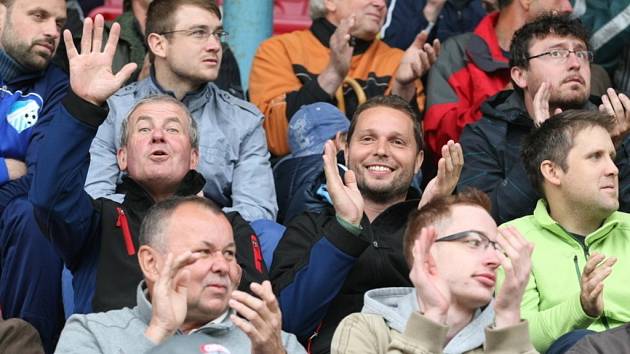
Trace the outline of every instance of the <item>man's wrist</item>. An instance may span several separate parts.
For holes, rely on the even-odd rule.
[[[336,91],[343,82],[344,76],[339,74],[330,64],[322,73],[318,76],[317,81],[319,85],[326,93],[332,97]]]
[[[517,325],[521,322],[520,309],[510,310],[499,310],[495,309],[495,324],[494,328],[499,329],[503,328]]]
[[[159,344],[167,338],[174,334],[175,330],[171,331],[166,329],[161,326],[151,323],[150,323],[148,328],[146,329],[144,333],[147,338],[155,344]]]

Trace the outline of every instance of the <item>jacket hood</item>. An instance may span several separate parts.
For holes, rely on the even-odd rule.
[[[415,288],[405,287],[388,288],[374,289],[367,292],[364,297],[364,306],[361,312],[368,314],[374,314],[382,316],[389,327],[403,334],[407,321],[412,313],[419,310],[416,298],[416,292]],[[451,339],[444,349],[445,354],[463,353],[482,346],[485,340],[485,329],[493,323],[494,319],[493,301],[483,309],[478,309],[475,313],[472,321]]]

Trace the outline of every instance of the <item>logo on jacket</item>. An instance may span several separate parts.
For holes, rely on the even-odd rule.
[[[5,110],[8,123],[19,133],[33,126],[37,123],[41,109],[43,105],[43,99],[38,94],[32,93],[24,95],[19,90],[14,93],[4,90],[1,91],[2,99],[0,103],[0,111]]]
[[[216,344],[205,344],[200,347],[200,353],[207,354],[230,354],[230,351],[226,348],[220,345]]]

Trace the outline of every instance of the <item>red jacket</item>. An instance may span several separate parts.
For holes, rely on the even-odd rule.
[[[427,144],[434,153],[439,152],[442,146],[450,139],[457,142],[464,126],[477,120],[481,117],[480,106],[489,97],[494,95],[505,88],[510,81],[508,60],[499,46],[495,31],[495,26],[500,13],[496,12],[485,17],[478,25],[473,33],[466,33],[453,37],[445,42],[440,55],[435,65],[431,68],[427,88],[427,105],[424,118],[424,132]]]

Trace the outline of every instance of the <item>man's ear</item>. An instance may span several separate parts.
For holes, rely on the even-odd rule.
[[[529,8],[530,10],[532,0],[518,0],[521,6],[525,11],[529,11]]]
[[[347,134],[346,132],[338,131],[335,135],[335,140],[334,138],[335,145],[338,151],[344,150],[346,146],[346,140]]]
[[[146,280],[151,283],[155,283],[158,279],[160,268],[160,259],[159,254],[156,250],[151,247],[147,245],[142,245],[138,251],[138,260],[142,271]]]
[[[122,147],[117,151],[117,155],[116,155],[118,166],[121,171],[126,171],[127,169],[127,154],[126,147]]]
[[[335,0],[324,0],[324,6],[326,10],[326,13],[330,13],[336,11],[337,6]],[[344,1],[348,1],[346,0],[341,0]]]
[[[564,171],[560,167],[560,166],[553,162],[549,160],[544,160],[540,165],[540,170],[546,182],[547,182],[556,187],[560,186],[561,182],[561,178]]]
[[[199,151],[197,148],[193,148],[191,149],[190,164],[190,169],[194,169],[197,167],[199,158]]]
[[[160,35],[156,33],[151,33],[147,38],[147,43],[149,47],[149,50],[153,53],[155,57],[165,58],[166,56],[167,39],[164,35]]]
[[[422,150],[420,150],[417,155],[416,158],[414,166],[414,174],[417,174],[421,167],[423,162],[424,156],[424,151]]]
[[[518,87],[524,90],[526,89],[527,85],[527,70],[516,66],[513,66],[510,70],[510,74],[513,81]]]

